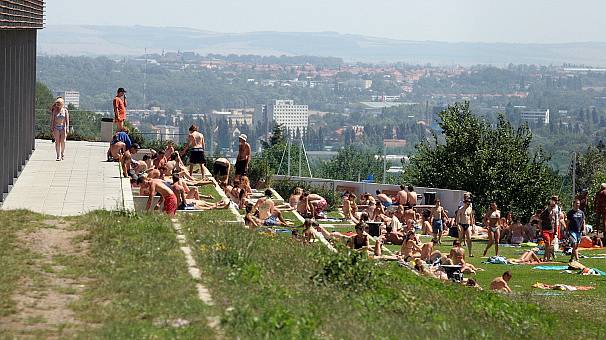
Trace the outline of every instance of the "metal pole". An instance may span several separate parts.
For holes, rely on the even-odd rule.
[[[572,197],[573,201],[576,195],[577,181],[577,153],[575,150],[572,155]]]
[[[300,143],[301,143],[299,147],[299,155],[298,172],[298,176],[301,177],[301,167],[302,155],[303,141],[301,137]]]
[[[386,145],[384,140],[383,143],[383,176],[382,183],[385,184],[386,182]]]
[[[288,157],[287,170],[287,174],[289,178],[291,175],[291,145],[290,136],[287,143],[288,153]]]

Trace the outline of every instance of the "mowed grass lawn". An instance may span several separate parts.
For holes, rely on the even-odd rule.
[[[541,338],[600,338],[604,324],[586,316],[591,313],[590,304],[576,302],[579,298],[588,297],[601,304],[605,302],[602,290],[551,297],[532,295],[530,289],[520,290],[529,282],[536,281],[514,270],[513,287],[519,293],[509,296],[475,289],[418,276],[392,262],[371,261],[342,249],[340,254],[334,255],[318,244],[304,245],[286,236],[274,236],[230,226],[205,224],[201,219],[193,217],[184,222],[188,236],[196,250],[196,255],[221,314],[222,326],[230,338],[353,338],[357,339],[378,338],[511,338],[518,337]],[[508,268],[496,267],[477,277],[486,286],[490,280]],[[534,278],[545,278],[545,272],[536,272]]]

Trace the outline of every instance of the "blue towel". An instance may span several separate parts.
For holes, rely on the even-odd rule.
[[[568,268],[568,266],[536,266],[532,268],[534,269],[541,270],[567,270]]]

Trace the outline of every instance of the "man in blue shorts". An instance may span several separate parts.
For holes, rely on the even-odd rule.
[[[573,208],[567,213],[568,225],[568,232],[569,236],[572,246],[572,252],[571,261],[575,260],[579,261],[578,248],[582,235],[585,231],[585,214],[580,208],[580,199],[575,199],[573,204]]]

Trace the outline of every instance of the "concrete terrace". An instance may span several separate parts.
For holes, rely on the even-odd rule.
[[[72,141],[67,142],[64,161],[56,161],[55,152],[55,146],[51,141],[43,140],[36,140],[36,149],[12,188],[2,204],[1,210],[27,209],[35,212],[59,216],[66,216],[79,215],[93,210],[102,209],[110,210],[119,209],[134,209],[133,200],[129,180],[120,178],[118,163],[112,162],[106,162],[106,154],[108,143]]]

